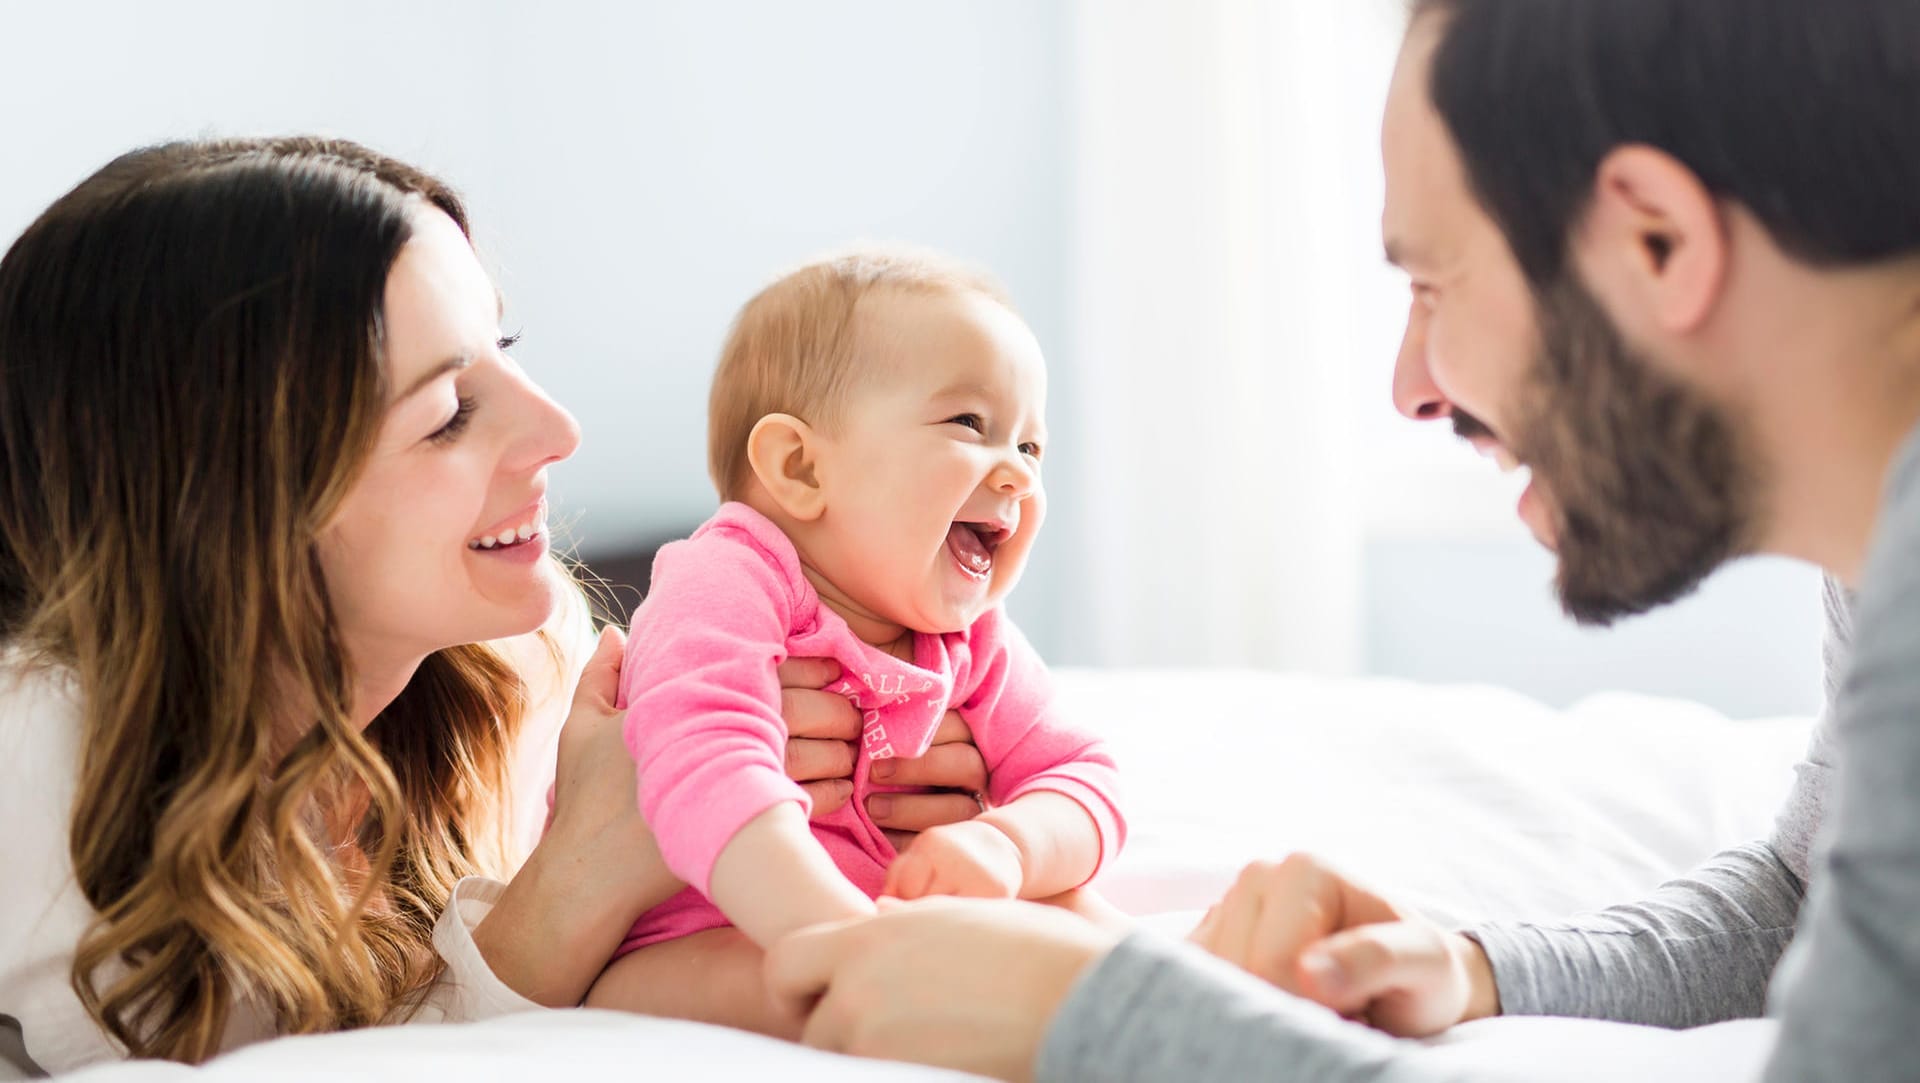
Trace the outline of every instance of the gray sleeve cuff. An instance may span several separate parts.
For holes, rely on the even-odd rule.
[[[1201,1083],[1269,1078],[1311,1079],[1334,1083],[1380,1079],[1411,1047],[1279,990],[1188,945],[1136,932],[1080,977],[1055,1018],[1035,1065],[1036,1083],[1183,1079]]]

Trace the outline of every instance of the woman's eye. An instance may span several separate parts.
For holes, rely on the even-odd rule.
[[[503,353],[510,351],[522,338],[522,332],[516,332],[509,335],[503,335],[497,341],[497,348]]]
[[[984,432],[984,423],[978,414],[962,414],[948,419],[947,423],[961,425],[977,432]]]
[[[476,406],[476,400],[468,396],[460,396],[454,413],[450,419],[428,437],[429,441],[436,444],[449,444],[466,429]]]

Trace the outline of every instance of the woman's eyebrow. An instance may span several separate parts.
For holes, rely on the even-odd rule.
[[[449,372],[461,370],[471,365],[473,361],[472,355],[460,354],[442,361],[413,382],[395,401],[403,401],[413,396]]]

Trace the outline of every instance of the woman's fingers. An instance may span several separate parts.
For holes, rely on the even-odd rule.
[[[841,778],[801,783],[801,788],[808,794],[812,804],[811,818],[817,820],[840,810],[851,800],[853,788],[851,781]]]
[[[923,831],[929,828],[964,821],[978,815],[981,810],[974,798],[965,794],[913,794],[879,793],[866,798],[869,817],[880,827],[900,831]]]
[[[787,688],[781,691],[781,714],[791,736],[851,742],[859,736],[862,724],[859,712],[850,701],[840,695],[815,689]]]
[[[583,669],[574,699],[575,708],[591,704],[605,711],[612,711],[618,698],[619,676],[623,659],[626,639],[624,632],[616,625],[608,625],[602,631],[593,654]]]
[[[931,744],[935,747],[955,743],[973,744],[973,739],[970,728],[957,711],[949,710],[943,717],[941,723],[937,728]]]
[[[850,799],[855,752],[849,741],[859,733],[860,718],[850,703],[841,696],[812,689],[792,688],[782,690],[782,715],[790,733],[786,751],[787,775],[802,784],[812,797],[814,818],[839,810]],[[802,662],[817,662],[821,660],[798,660]]]
[[[778,665],[777,672],[782,688],[818,690],[838,678],[842,672],[840,665],[832,659],[818,658],[791,658]]]
[[[854,751],[846,741],[793,738],[786,743],[786,769],[789,777],[801,783],[850,778],[854,767]]]
[[[871,777],[875,783],[891,786],[922,786],[976,792],[984,790],[987,784],[987,769],[979,749],[972,744],[950,743],[931,747],[925,755],[913,759],[891,758],[874,761]]]

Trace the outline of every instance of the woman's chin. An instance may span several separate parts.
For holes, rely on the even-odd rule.
[[[551,621],[559,604],[563,582],[557,570],[539,579],[520,595],[509,598],[491,598],[490,613],[476,619],[475,628],[485,633],[472,637],[470,643],[515,638],[539,631]]]

